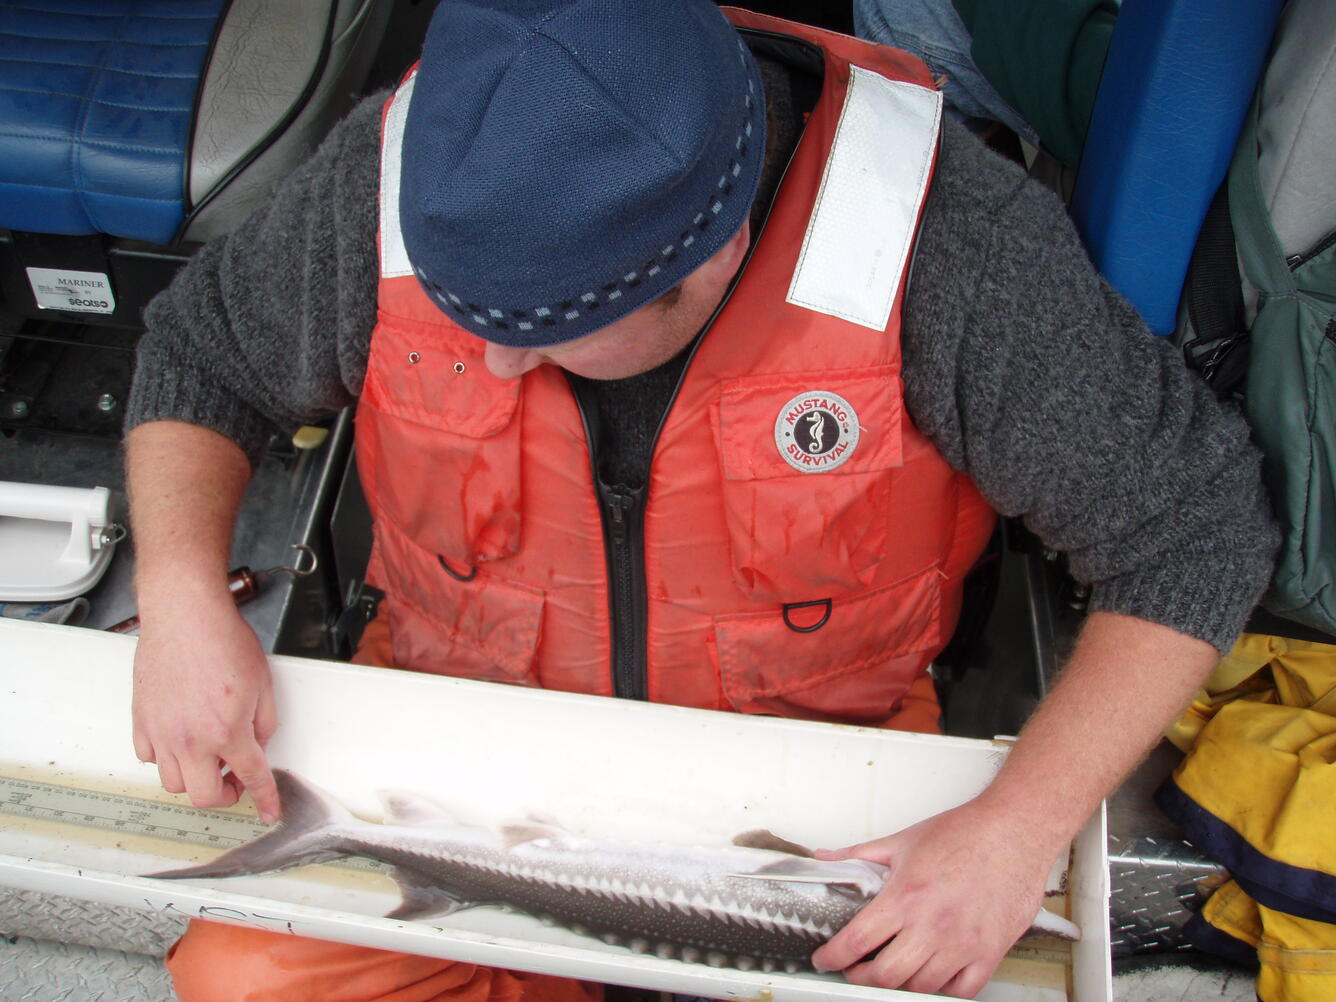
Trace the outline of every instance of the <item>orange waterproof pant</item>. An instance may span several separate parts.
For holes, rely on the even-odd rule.
[[[169,953],[166,961],[180,1002],[602,1002],[602,986],[563,978],[517,972],[196,920]],[[889,726],[899,730],[940,733],[939,711],[932,680],[925,675],[914,682]],[[388,626],[375,618],[367,626],[353,662],[377,666],[393,664]]]
[[[196,920],[169,952],[166,963],[180,1002],[439,1002],[602,1002],[602,986],[567,979],[503,970],[447,960],[384,951],[243,927]]]

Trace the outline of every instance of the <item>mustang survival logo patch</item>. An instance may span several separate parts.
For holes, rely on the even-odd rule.
[[[823,472],[838,467],[851,457],[859,442],[859,425],[856,412],[846,399],[829,391],[814,390],[795,396],[783,406],[775,422],[775,442],[780,454],[790,466],[799,471],[809,473]]]

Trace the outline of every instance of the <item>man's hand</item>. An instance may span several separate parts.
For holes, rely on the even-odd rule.
[[[892,872],[881,894],[811,959],[819,969],[841,970],[855,983],[971,997],[981,990],[1001,958],[1037,915],[1048,868],[1098,806],[1155,743],[1219,659],[1211,645],[1161,625],[1102,610],[1091,614],[1056,685],[1036,710],[989,787],[976,799],[896,834],[819,858],[863,857],[888,865]]]
[[[237,802],[243,790],[249,791],[262,821],[270,824],[280,816],[277,790],[263,748],[278,726],[268,664],[255,634],[230,604],[201,610],[178,628],[142,632],[135,658],[133,708],[133,741],[140,760],[157,763],[164,790],[188,794],[195,807],[227,807]]]
[[[982,989],[1010,947],[1031,925],[1042,903],[1044,885],[1052,860],[1025,844],[1024,826],[980,801],[974,801],[886,837],[835,851],[817,851],[820,859],[862,858],[890,866],[891,872],[884,889],[847,926],[812,956],[819,970],[838,970],[855,984],[972,998]]]
[[[231,528],[250,473],[247,457],[235,443],[210,429],[173,421],[156,421],[137,426],[126,438],[127,472],[136,555],[136,592],[142,628],[135,663],[133,725],[134,746],[141,760],[157,763],[164,788],[173,793],[187,792],[198,807],[230,806],[247,789],[263,821],[278,818],[278,795],[262,748],[277,727],[267,660],[254,633],[239,614],[227,586]]]

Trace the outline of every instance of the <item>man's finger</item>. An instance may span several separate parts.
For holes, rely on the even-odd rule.
[[[814,858],[829,861],[836,861],[850,859],[863,859],[885,864],[889,863],[899,843],[898,834],[899,833],[836,849],[813,849]]]
[[[253,722],[253,727],[256,739],[262,750],[278,729],[278,717],[272,689],[266,687],[258,700]]]
[[[249,793],[260,819],[267,824],[277,821],[280,815],[280,806],[278,792],[272,773],[259,743],[252,742],[245,749],[228,757],[228,762],[232,774]]]
[[[230,806],[222,780],[220,764],[216,756],[192,756],[187,758],[178,760],[186,791],[195,807],[208,808]]]
[[[813,850],[813,857],[820,860],[833,861],[844,860],[850,858],[855,847],[847,847],[842,849],[828,849],[818,848]]]
[[[158,758],[157,762],[160,779],[165,791],[175,794],[180,794],[186,792],[186,786],[181,774],[180,769],[174,756],[168,754]]]
[[[852,983],[875,987],[900,988],[920,972],[933,956],[934,948],[931,943],[918,943],[907,936],[891,940],[873,957],[865,963],[856,963],[844,972],[846,979]]]
[[[145,734],[136,726],[132,732],[133,745],[138,759],[142,762],[151,763],[156,762],[156,755],[153,744]]]
[[[993,968],[985,964],[975,963],[969,965],[941,988],[940,993],[950,997],[965,999],[974,999],[983,989],[990,979]]]
[[[224,785],[229,789],[233,804],[240,799],[245,791],[244,786],[236,775],[230,771],[223,772],[222,779]]]
[[[895,920],[874,900],[827,943],[812,954],[811,962],[818,971],[845,971],[879,949],[899,932],[904,923]]]
[[[908,991],[930,994],[939,993],[943,987],[955,978],[966,958],[961,957],[957,951],[951,950],[946,951],[938,950],[915,972],[898,986]]]

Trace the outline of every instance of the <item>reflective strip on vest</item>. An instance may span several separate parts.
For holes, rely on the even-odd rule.
[[[379,224],[381,278],[390,278],[412,275],[413,271],[404,243],[399,218],[399,205],[402,139],[416,77],[416,69],[404,81],[392,97],[383,125]]]
[[[853,65],[846,101],[788,294],[788,302],[884,331],[912,248],[922,201],[928,187],[940,128],[942,101],[940,92],[882,76],[870,70]]]

